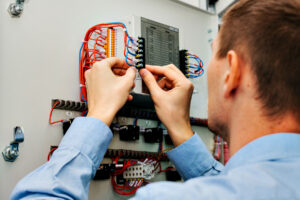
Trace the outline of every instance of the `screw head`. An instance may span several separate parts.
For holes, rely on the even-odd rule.
[[[20,17],[20,16],[23,11],[23,5],[21,4],[11,3],[8,8],[8,12],[11,16],[12,17]]]

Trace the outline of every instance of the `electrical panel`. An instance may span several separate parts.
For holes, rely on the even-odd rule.
[[[218,17],[171,1],[156,1],[140,0],[139,3],[130,3],[121,0],[113,1],[107,1],[104,7],[102,1],[95,1],[92,6],[82,1],[74,3],[68,0],[60,2],[60,7],[53,1],[42,0],[37,3],[31,2],[24,4],[24,13],[18,18],[13,18],[6,12],[9,2],[1,1],[3,5],[0,20],[1,28],[1,62],[4,67],[0,74],[3,83],[1,88],[8,98],[2,98],[2,118],[1,132],[2,150],[11,140],[11,127],[20,126],[24,127],[25,140],[20,145],[19,157],[12,163],[6,162],[3,158],[0,164],[2,171],[0,176],[5,184],[0,189],[0,199],[8,199],[17,182],[29,172],[45,163],[50,149],[49,159],[55,150],[50,146],[58,146],[62,137],[66,134],[74,119],[79,116],[86,116],[88,110],[85,85],[83,74],[93,63],[109,57],[119,57],[125,59],[127,52],[128,63],[139,69],[147,64],[164,65],[172,63],[180,68],[180,50],[185,49],[198,55],[206,65],[211,55],[209,39],[214,37],[217,31],[214,27],[218,24]],[[157,181],[172,180],[180,180],[173,166],[164,154],[172,148],[172,141],[163,125],[159,121],[154,109],[151,97],[142,90],[142,79],[137,75],[136,86],[132,93],[134,100],[127,103],[118,113],[112,125],[113,138],[108,150],[90,186],[89,199],[126,199],[113,190],[114,182],[124,188],[134,188]],[[192,81],[198,85],[194,89],[200,92],[194,94],[191,107],[193,116],[198,118],[191,118],[194,131],[198,133],[211,151],[213,150],[213,137],[206,127],[206,120],[198,119],[207,117],[206,103],[207,96],[205,75]],[[150,172],[158,166],[153,178],[147,180],[144,175],[140,177],[129,172],[141,173],[137,168],[144,164],[136,163],[144,161]],[[125,164],[131,165],[122,174],[118,174]],[[124,41],[125,30],[124,24],[131,39]],[[33,32],[27,27],[35,27],[39,25],[38,30]],[[190,64],[197,64],[197,60],[189,58]],[[150,159],[150,157],[159,161],[161,165],[161,171],[157,161]],[[72,9],[61,9],[71,5]],[[78,73],[79,69],[79,62],[81,66],[81,73]],[[137,178],[132,180],[132,175]]]
[[[92,68],[94,63],[110,57],[119,57],[124,58],[128,65],[135,67],[139,70],[145,67],[146,63],[154,65],[176,64],[188,78],[196,78],[200,76],[204,73],[202,60],[198,56],[190,54],[187,50],[179,51],[179,29],[159,23],[141,17],[141,30],[142,36],[135,37],[131,36],[127,27],[123,22],[102,23],[91,27],[87,31],[79,52],[80,78],[80,102],[57,99],[52,99],[52,108],[49,119],[49,124],[62,123],[63,134],[66,134],[74,119],[51,121],[52,112],[56,109],[75,111],[81,112],[82,117],[88,113],[87,94],[84,75],[85,71]],[[181,177],[173,166],[163,169],[161,164],[169,160],[165,154],[166,148],[172,146],[172,141],[166,129],[163,128],[155,112],[154,104],[149,94],[143,94],[131,92],[133,100],[125,104],[117,114],[110,128],[119,141],[134,143],[140,141],[142,137],[144,143],[153,145],[158,144],[158,150],[154,152],[138,151],[126,149],[109,149],[104,156],[113,160],[108,163],[101,163],[93,180],[100,180],[111,179],[113,188],[116,193],[122,195],[129,195],[134,194],[139,187],[150,181],[157,175],[161,173],[166,173],[166,180],[175,181],[181,180]],[[144,127],[137,124],[139,119],[157,121],[156,127]],[[207,121],[199,119],[191,118],[191,124],[205,126],[207,126]],[[119,124],[118,117],[125,117],[134,118],[133,123]],[[52,146],[48,155],[48,160],[57,147]]]

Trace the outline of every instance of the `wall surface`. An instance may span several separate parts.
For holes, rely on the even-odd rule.
[[[217,27],[217,17],[182,5],[168,0],[114,0],[110,1],[96,0],[37,0],[26,0],[24,12],[20,18],[11,18],[6,10],[13,0],[0,0],[0,90],[1,94],[0,103],[0,151],[12,140],[14,126],[23,126],[25,131],[25,141],[20,146],[20,155],[15,162],[9,163],[0,158],[0,199],[8,199],[11,192],[17,182],[32,170],[45,163],[50,145],[58,145],[62,137],[62,130],[61,125],[48,126],[48,121],[51,99],[57,98],[79,101],[78,54],[79,48],[87,29],[93,25],[104,22],[121,21],[132,16],[141,16],[176,27],[180,29],[180,49],[186,48],[203,58],[206,67],[211,56],[210,47],[210,42],[216,33]],[[206,75],[194,81],[195,85],[195,93],[192,100],[191,115],[197,117],[207,117],[207,86]],[[121,199],[113,193],[110,181],[92,181],[90,189],[90,199]],[[126,143],[118,141],[115,137],[110,148],[122,148],[152,151],[157,151],[158,145],[145,145],[142,141],[134,143]],[[211,150],[212,146],[212,135],[206,128],[194,128]],[[79,113],[67,113],[63,111],[54,111],[53,119],[67,119],[71,116],[76,117]],[[141,122],[150,127],[152,122]],[[164,180],[163,175],[155,180]]]
[[[219,13],[223,11],[227,8],[232,4],[238,0],[219,0],[216,4],[216,12]]]

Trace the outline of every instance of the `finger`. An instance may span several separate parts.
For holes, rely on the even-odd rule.
[[[100,62],[102,62],[107,66],[110,68],[116,67],[124,69],[128,69],[130,67],[126,62],[124,59],[116,57],[111,57],[106,59],[105,59]]]
[[[123,76],[127,83],[128,80],[130,83],[130,90],[131,88],[133,83],[136,77],[136,68],[134,67],[129,67],[131,68],[127,69],[126,74]]]
[[[91,71],[91,69],[89,69],[85,71],[84,74],[85,80],[87,80],[89,76],[89,74]]]
[[[170,81],[166,80],[168,79],[164,77],[165,78],[163,78],[159,81],[158,82],[159,87],[163,89],[167,89],[168,90],[173,88],[172,82],[171,84]]]
[[[158,85],[153,74],[146,69],[142,69],[141,71],[140,69],[140,74],[145,83],[149,90],[152,95],[155,94],[157,94],[161,89]]]
[[[128,96],[127,100],[130,101],[134,100],[133,99],[133,96],[132,95],[128,95]]]
[[[166,83],[166,81],[167,81],[165,77],[163,78],[157,82],[159,87],[163,89],[165,87]]]
[[[183,74],[181,72],[175,71],[166,66],[165,67],[155,66],[146,66],[147,71],[148,70],[152,73],[159,76],[163,76],[162,75],[166,77],[171,81],[178,81],[176,80],[181,79]]]
[[[122,76],[126,74],[126,69],[123,68],[113,67],[112,70],[115,75]]]

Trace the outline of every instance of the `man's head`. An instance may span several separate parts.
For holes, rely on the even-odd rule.
[[[230,121],[235,116],[230,116],[238,106],[243,106],[247,105],[247,101],[257,101],[261,111],[260,114],[270,119],[277,119],[288,113],[292,113],[300,125],[300,12],[300,0],[241,0],[226,12],[223,18],[223,23],[219,33],[213,45],[213,57],[209,66],[208,73],[209,99],[209,127],[223,136],[227,137],[230,130]]]

